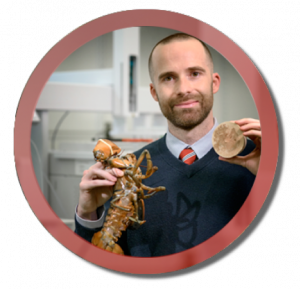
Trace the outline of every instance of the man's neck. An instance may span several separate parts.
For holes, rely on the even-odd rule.
[[[171,123],[168,120],[168,128],[171,134],[173,135],[180,140],[189,145],[192,145],[208,133],[212,128],[214,124],[214,121],[212,111],[208,116],[202,123],[190,130],[186,130],[175,126]]]

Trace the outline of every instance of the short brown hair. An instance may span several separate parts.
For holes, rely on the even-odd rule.
[[[188,34],[182,33],[175,33],[177,34],[173,34],[161,40],[155,45],[150,54],[148,61],[148,68],[150,77],[153,82],[152,75],[152,56],[155,49],[158,45],[163,44],[167,44],[175,40],[186,40],[192,38],[193,38],[199,41],[202,45],[209,59],[213,66],[213,61],[211,53],[209,49],[206,44],[199,39],[195,37]]]

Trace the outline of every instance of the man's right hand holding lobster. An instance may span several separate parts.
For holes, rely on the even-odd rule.
[[[101,162],[97,162],[87,170],[83,171],[83,176],[79,185],[80,189],[79,201],[77,211],[78,216],[84,219],[91,220],[97,220],[97,214],[96,212],[97,208],[103,206],[111,197],[113,193],[113,187],[117,181],[117,177],[123,177],[123,171],[116,168],[105,170],[103,165]]]
[[[121,157],[121,149],[109,140],[99,139],[93,151],[96,163],[84,172],[80,185],[80,190],[79,203],[77,209],[77,214],[82,218],[89,220],[98,220],[97,208],[101,207],[112,197],[108,211],[102,229],[94,234],[91,241],[93,245],[111,252],[119,254],[124,254],[123,249],[116,243],[123,233],[129,226],[136,229],[141,225],[145,223],[144,216],[144,199],[148,199],[160,191],[166,190],[161,186],[154,188],[143,185],[142,180],[151,176],[158,168],[152,165],[151,157],[149,151],[145,149],[141,154],[137,160],[134,154],[127,154]],[[147,164],[145,175],[143,175],[140,166],[145,157]],[[146,189],[147,194],[143,193]]]

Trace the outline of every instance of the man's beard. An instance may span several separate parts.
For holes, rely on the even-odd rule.
[[[186,130],[190,130],[203,122],[207,117],[211,111],[213,106],[213,92],[211,87],[211,93],[206,95],[200,93],[198,94],[191,94],[184,97],[180,96],[175,99],[170,99],[167,103],[162,103],[159,99],[159,95],[158,98],[160,107],[163,114],[174,126]],[[176,105],[183,102],[189,101],[190,100],[194,100],[199,102],[200,106],[188,108],[176,109],[175,106]]]

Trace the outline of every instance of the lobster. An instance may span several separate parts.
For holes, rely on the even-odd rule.
[[[151,157],[149,151],[145,149],[137,160],[135,155],[131,153],[121,156],[121,149],[115,144],[108,140],[99,139],[93,151],[95,159],[95,161],[103,163],[105,169],[118,168],[124,172],[124,176],[118,178],[113,188],[113,194],[104,224],[101,230],[93,235],[91,243],[98,247],[114,253],[124,255],[124,251],[117,242],[122,235],[122,231],[126,231],[128,227],[136,229],[146,222],[144,219],[145,209],[143,200],[149,198],[158,192],[166,189],[162,186],[154,188],[149,187],[142,184],[142,180],[151,176],[158,168],[152,165]],[[147,169],[145,175],[143,175],[140,166],[145,156],[147,161]],[[144,194],[145,189],[148,193]]]

